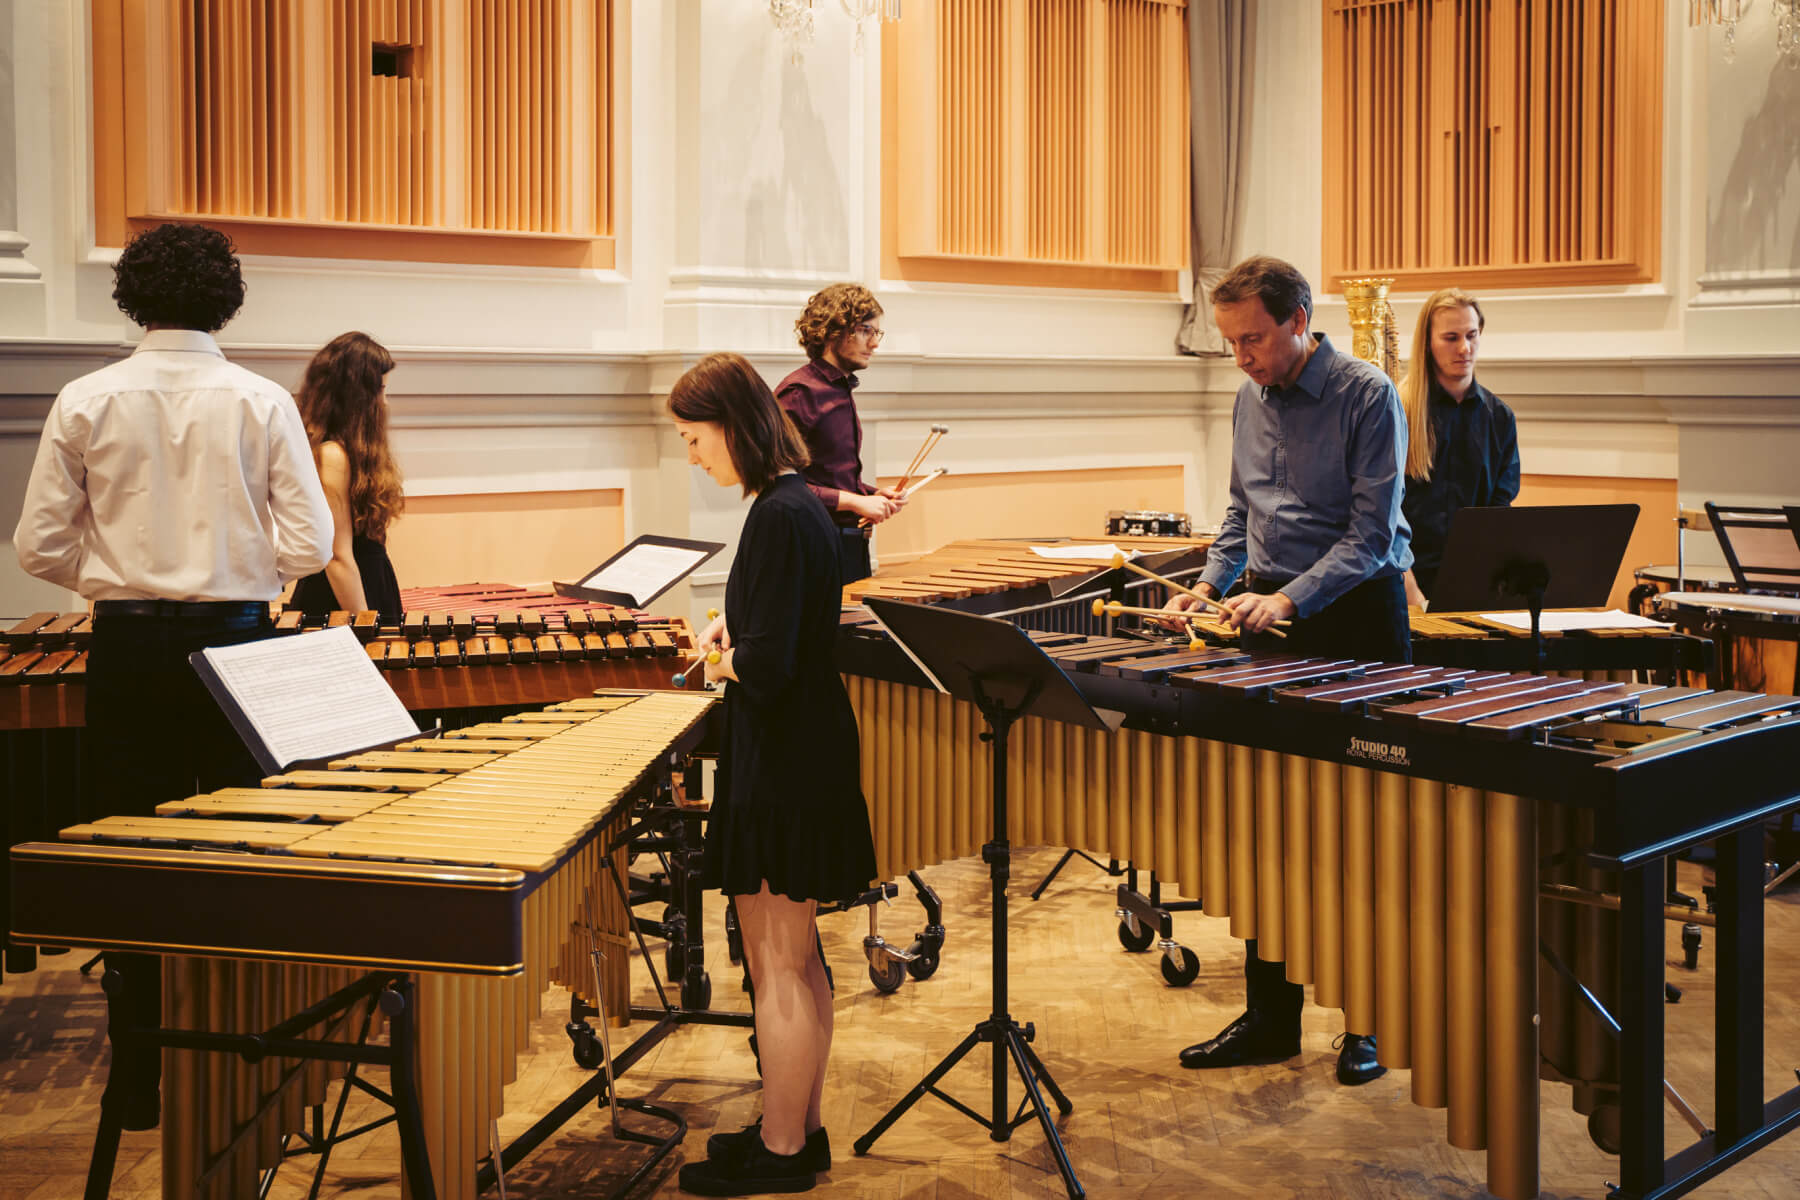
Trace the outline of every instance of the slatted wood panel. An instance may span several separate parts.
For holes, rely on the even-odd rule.
[[[913,8],[883,35],[897,42],[899,97],[893,108],[902,181],[897,214],[899,253],[912,258],[1079,267],[1178,270],[1184,263],[1187,216],[1187,146],[1186,9],[1183,0],[939,0]]]
[[[1428,289],[1448,283],[1541,284],[1648,281],[1658,273],[1662,38],[1660,6],[1624,0],[1325,0],[1325,252],[1331,284],[1359,275],[1394,276],[1402,288]]]
[[[225,229],[249,252],[606,266],[612,262],[614,155],[612,0],[93,0],[97,229],[106,245],[167,217],[201,218]]]

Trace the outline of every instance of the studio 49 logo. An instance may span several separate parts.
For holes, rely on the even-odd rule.
[[[1385,765],[1398,766],[1410,766],[1409,749],[1404,745],[1352,737],[1347,748],[1348,757],[1365,760]]]

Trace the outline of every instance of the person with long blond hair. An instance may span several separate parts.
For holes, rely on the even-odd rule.
[[[1520,491],[1520,466],[1516,420],[1509,406],[1475,380],[1475,365],[1486,320],[1477,298],[1462,289],[1446,288],[1431,294],[1422,308],[1413,339],[1409,369],[1399,388],[1409,430],[1403,510],[1413,533],[1414,564],[1406,576],[1407,604],[1420,609],[1427,607],[1441,563],[1451,517],[1461,507],[1509,506]]]
[[[335,338],[312,357],[296,399],[333,518],[332,556],[323,571],[299,581],[287,606],[315,616],[333,611],[377,611],[388,621],[398,620],[401,606],[399,586],[385,546],[388,528],[404,507],[402,481],[388,438],[386,378],[395,363],[387,350],[363,332],[348,332]]]

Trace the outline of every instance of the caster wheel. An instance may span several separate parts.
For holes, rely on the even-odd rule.
[[[590,1070],[599,1068],[602,1062],[603,1048],[593,1029],[585,1023],[572,1022],[566,1026],[566,1031],[571,1039],[574,1061],[583,1068]]]
[[[1133,917],[1127,916],[1120,921],[1118,928],[1119,941],[1126,950],[1135,953],[1146,951],[1154,940],[1154,935],[1149,929],[1145,928]]]
[[[1199,967],[1197,956],[1192,952],[1184,947],[1177,946],[1174,950],[1165,952],[1161,961],[1161,970],[1166,982],[1173,987],[1187,987],[1197,978]]]
[[[878,991],[884,994],[890,994],[898,990],[905,980],[907,973],[906,968],[908,964],[899,959],[883,954],[869,964],[869,977]]]
[[[712,996],[712,987],[709,973],[701,971],[697,979],[684,980],[681,989],[681,1001],[684,1008],[690,1011],[701,1011],[709,1008]]]
[[[939,965],[939,957],[936,952],[920,951],[918,956],[906,964],[907,971],[914,980],[921,981],[929,979],[935,972]]]
[[[1601,1104],[1590,1114],[1587,1122],[1590,1138],[1596,1146],[1609,1155],[1619,1155],[1621,1147],[1621,1110],[1617,1104]]]

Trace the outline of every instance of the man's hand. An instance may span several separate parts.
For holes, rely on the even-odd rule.
[[[881,494],[867,495],[860,495],[840,491],[838,509],[857,514],[872,525],[882,523],[896,512],[899,506],[890,498]]]
[[[895,488],[878,487],[875,494],[893,502],[896,511],[906,505],[908,498],[903,492]]]
[[[1279,620],[1291,620],[1297,613],[1296,605],[1280,591],[1266,595],[1243,593],[1225,601],[1230,623],[1245,633],[1263,633]]]
[[[1164,611],[1175,613],[1187,613],[1201,611],[1206,607],[1193,597],[1185,593],[1173,593],[1164,607]],[[1173,632],[1185,632],[1188,627],[1186,619],[1160,618],[1157,623],[1166,630]],[[1195,591],[1209,598],[1216,598],[1218,592],[1209,584],[1203,582],[1194,587]]]

